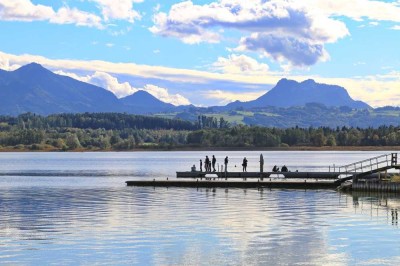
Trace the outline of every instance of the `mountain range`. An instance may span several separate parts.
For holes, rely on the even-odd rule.
[[[16,115],[29,112],[45,115],[57,113],[109,112],[124,112],[134,114],[144,114],[180,111],[191,108],[195,106],[177,106],[161,101],[145,91],[140,90],[129,96],[119,99],[111,92],[103,88],[54,73],[40,65],[35,63],[31,63],[13,71],[0,70],[0,114],[7,115]],[[245,109],[260,108],[271,106],[281,107],[302,106],[308,103],[319,103],[328,106],[345,106],[357,109],[369,109],[369,105],[363,102],[353,100],[343,87],[316,83],[314,80],[307,80],[300,83],[292,80],[281,79],[275,87],[257,99],[249,102],[241,102],[237,101],[224,106],[224,109],[233,110],[240,107]]]

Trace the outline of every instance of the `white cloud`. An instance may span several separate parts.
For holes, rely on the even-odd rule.
[[[325,61],[328,57],[323,44],[335,42],[349,34],[346,25],[342,22],[320,14],[311,7],[303,4],[299,1],[275,1],[253,0],[246,1],[234,0],[220,0],[206,5],[196,5],[190,0],[173,5],[168,14],[163,12],[157,13],[153,19],[155,25],[149,29],[153,33],[168,37],[176,37],[186,43],[193,44],[203,42],[219,42],[222,38],[224,31],[220,29],[228,28],[235,29],[251,35],[241,38],[241,50],[258,51],[279,61],[287,60],[295,66],[312,65],[319,61]],[[304,49],[306,53],[298,53]]]
[[[361,21],[365,19],[373,20],[378,21],[385,21],[400,22],[400,2],[370,1],[372,0],[337,0],[333,1],[327,0],[303,0],[304,5],[308,5],[322,13],[328,16],[345,16],[357,21]]]
[[[248,37],[242,38],[240,41],[240,46],[235,50],[241,51],[246,50],[259,51],[266,56],[270,57],[283,64],[288,60],[290,65],[297,66],[308,66],[313,65],[319,61],[325,61],[329,59],[329,56],[325,49],[323,44],[312,44],[308,41],[286,36],[278,36],[271,34],[265,34],[255,33]]]
[[[241,55],[233,54],[225,58],[220,56],[212,65],[215,69],[223,72],[224,73],[240,74],[255,75],[263,75],[268,73],[269,69],[268,64],[260,63],[256,60],[246,55]]]
[[[141,15],[133,9],[133,3],[139,3],[144,1],[142,0],[117,0],[119,1],[111,0],[90,0],[92,1],[98,4],[98,5],[101,10],[104,20],[107,22],[111,20],[126,20],[132,23],[136,20],[141,19]]]
[[[400,25],[396,25],[391,28],[391,29],[396,30],[400,30]]]
[[[221,105],[225,105],[231,102],[239,100],[240,101],[249,101],[257,99],[259,97],[267,92],[268,91],[254,92],[246,92],[242,93],[238,92],[233,92],[218,90],[208,90],[210,91],[206,91],[202,94],[204,98],[213,99],[218,99]]]
[[[170,94],[166,88],[164,88],[149,84],[147,84],[141,89],[151,94],[160,100],[175,105],[189,105],[190,101],[186,98],[183,96],[179,94]]]
[[[119,98],[121,98],[135,93],[139,89],[134,88],[127,82],[120,83],[117,78],[105,72],[97,71],[90,75],[84,75],[86,76],[79,75],[73,72],[67,72],[63,70],[58,70],[53,72],[60,75],[68,76],[74,79],[78,80],[95,85],[108,90],[112,92]]]
[[[153,7],[153,12],[159,12],[161,7],[162,6],[158,3],[159,4],[155,4],[157,5]]]
[[[79,10],[75,8],[70,8],[65,6],[55,11],[52,7],[38,4],[38,5],[33,4],[30,0],[0,0],[0,20],[9,21],[49,21],[50,23],[61,24],[74,24],[78,26],[84,26],[102,28],[101,18],[93,14]]]
[[[203,29],[199,26],[193,25],[196,23],[181,23],[178,21],[172,21],[175,20],[170,18],[164,13],[159,13],[154,16],[153,19],[155,26],[148,28],[152,33],[167,37],[173,37],[181,39],[184,43],[191,44],[196,44],[201,42],[218,43],[220,40],[219,34]],[[181,3],[176,5],[183,5]]]
[[[66,72],[62,70],[53,71],[60,75],[68,76],[75,79],[101,87],[110,91],[120,98],[133,94],[139,90],[143,90],[151,94],[158,99],[164,102],[170,103],[176,105],[189,105],[190,101],[182,95],[178,94],[173,94],[169,93],[168,89],[157,86],[151,84],[147,84],[141,88],[136,88],[132,86],[127,82],[119,82],[117,78],[109,74],[109,73],[97,71],[94,74],[82,76],[72,72]]]

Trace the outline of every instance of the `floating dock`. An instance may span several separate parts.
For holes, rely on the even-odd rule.
[[[204,179],[200,180],[157,180],[126,181],[127,186],[154,187],[184,187],[207,188],[212,188],[216,187],[225,188],[271,188],[306,189],[335,189],[338,185],[334,181],[318,180],[293,180],[281,179],[254,180],[208,180]]]
[[[260,172],[225,172],[221,171],[215,172],[208,172],[196,171],[194,166],[192,171],[180,172],[176,172],[176,179],[172,180],[165,179],[161,180],[148,180],[126,181],[127,186],[158,187],[219,187],[226,188],[230,187],[243,188],[272,188],[305,189],[332,189],[336,188],[346,181],[351,180],[358,185],[360,181],[376,176],[379,181],[381,178],[381,172],[385,178],[389,169],[400,169],[397,159],[397,153],[392,153],[379,156],[333,169],[338,169],[337,171],[317,172],[263,172],[263,159],[261,154],[260,159]],[[386,190],[399,189],[396,184],[384,188]]]

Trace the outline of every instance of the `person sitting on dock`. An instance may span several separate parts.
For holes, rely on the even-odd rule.
[[[216,162],[216,159],[214,155],[212,157],[212,167],[214,172],[216,172],[215,166]]]
[[[228,156],[226,156],[225,160],[224,158],[225,172],[227,172],[228,158]]]
[[[247,172],[247,162],[248,162],[246,158],[247,157],[244,157],[242,165],[243,167],[243,172]]]
[[[285,164],[283,167],[282,165],[281,172],[288,172],[288,169]]]
[[[205,161],[205,171],[208,172],[210,171],[209,167],[210,165],[210,161],[208,157],[209,156],[206,156]]]
[[[200,160],[200,172],[202,172],[202,168],[203,164],[201,158]]]
[[[272,170],[274,172],[279,172],[279,168],[275,165]]]

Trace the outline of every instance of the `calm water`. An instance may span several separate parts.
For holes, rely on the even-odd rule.
[[[398,212],[400,208],[400,198],[393,195],[342,194],[328,190],[288,190],[164,188],[141,188],[124,186],[125,180],[175,177],[175,171],[184,171],[204,157],[205,152],[142,152],[138,153],[0,153],[0,265],[95,265],[321,265],[400,265],[400,231],[398,225]],[[328,165],[341,165],[385,153],[381,152],[263,152],[267,169],[285,164],[292,170],[327,170]],[[259,152],[212,152],[220,162],[228,154],[230,158],[230,167],[239,166],[244,155],[249,159],[248,171],[257,170]]]

